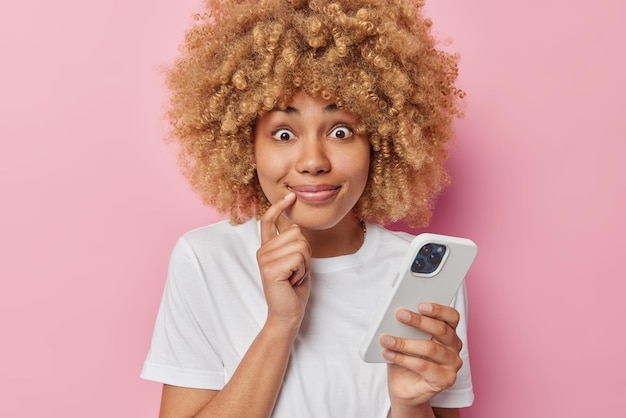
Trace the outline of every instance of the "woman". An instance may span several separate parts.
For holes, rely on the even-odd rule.
[[[381,336],[381,350],[389,365],[362,363],[357,348],[373,319],[370,312],[390,285],[389,272],[399,261],[412,237],[408,234],[388,231],[381,224],[401,219],[414,226],[427,224],[433,199],[448,180],[443,164],[460,93],[454,86],[457,70],[455,57],[436,50],[429,32],[430,22],[419,14],[421,5],[404,0],[304,1],[209,1],[207,13],[186,37],[186,50],[168,77],[173,94],[170,114],[174,139],[180,144],[184,172],[207,203],[231,214],[231,222],[221,222],[184,234],[173,251],[165,293],[142,376],[164,383],[161,417],[219,416],[332,417],[337,416],[454,417],[473,400],[465,339],[465,292],[461,288],[452,307],[423,303],[417,311],[398,311],[398,320],[434,335],[429,342]]]

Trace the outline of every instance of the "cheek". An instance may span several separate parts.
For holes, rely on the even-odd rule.
[[[350,179],[350,191],[351,199],[357,200],[361,197],[369,179],[370,164],[369,157],[369,152],[362,151],[358,153],[350,153],[351,157],[349,158],[342,158],[342,162],[337,162],[343,169],[343,176]]]
[[[363,188],[367,182],[369,176],[370,166],[370,160],[371,156],[369,147],[369,143],[367,149],[362,151],[362,157],[357,160],[361,162],[356,169],[355,167],[355,171],[359,173],[358,175],[359,181],[363,183]]]
[[[264,153],[259,153],[255,159],[257,176],[260,187],[267,198],[272,204],[278,199],[282,198],[279,188],[279,183],[283,176],[283,171],[280,165],[281,161],[277,158],[273,158],[269,155],[265,155]]]
[[[283,159],[279,158],[277,155],[269,153],[260,153],[255,159],[256,168],[259,179],[262,177],[266,179],[274,179],[281,176],[284,171],[284,167],[285,163]]]
[[[362,168],[361,174],[358,178],[359,196],[362,194],[367,184],[369,177],[369,165]]]

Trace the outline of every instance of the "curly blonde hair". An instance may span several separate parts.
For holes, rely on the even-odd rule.
[[[196,24],[187,34],[180,58],[168,73],[168,85],[172,94],[168,116],[172,126],[172,139],[180,145],[180,158],[184,173],[204,201],[222,213],[230,212],[231,222],[240,223],[253,216],[259,216],[270,206],[256,178],[253,147],[253,127],[257,117],[273,109],[286,106],[295,92],[301,90],[312,96],[319,96],[357,115],[359,122],[358,131],[367,133],[372,149],[368,183],[354,210],[360,217],[381,223],[402,220],[412,227],[428,224],[434,199],[450,179],[444,167],[454,117],[459,115],[458,101],[464,93],[453,85],[458,73],[457,57],[437,49],[430,31],[431,21],[421,15],[422,1],[408,0],[207,0],[207,13],[196,15]]]

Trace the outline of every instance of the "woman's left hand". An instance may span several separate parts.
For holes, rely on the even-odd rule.
[[[388,366],[388,387],[392,404],[397,403],[404,407],[417,406],[428,402],[432,397],[453,385],[462,363],[460,353],[463,343],[455,331],[459,321],[459,313],[452,307],[428,303],[418,305],[419,314],[402,308],[397,312],[396,318],[401,322],[433,335],[431,340],[418,340],[406,339],[385,335],[381,337],[381,343],[384,347],[383,356],[391,362]]]

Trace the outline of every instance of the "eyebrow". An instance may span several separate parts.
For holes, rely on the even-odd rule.
[[[300,110],[294,107],[290,106],[289,106],[284,109],[280,109],[278,108],[271,111],[273,111],[284,112],[288,114],[300,114]],[[325,113],[338,111],[339,109],[336,104],[330,104],[321,110]]]

